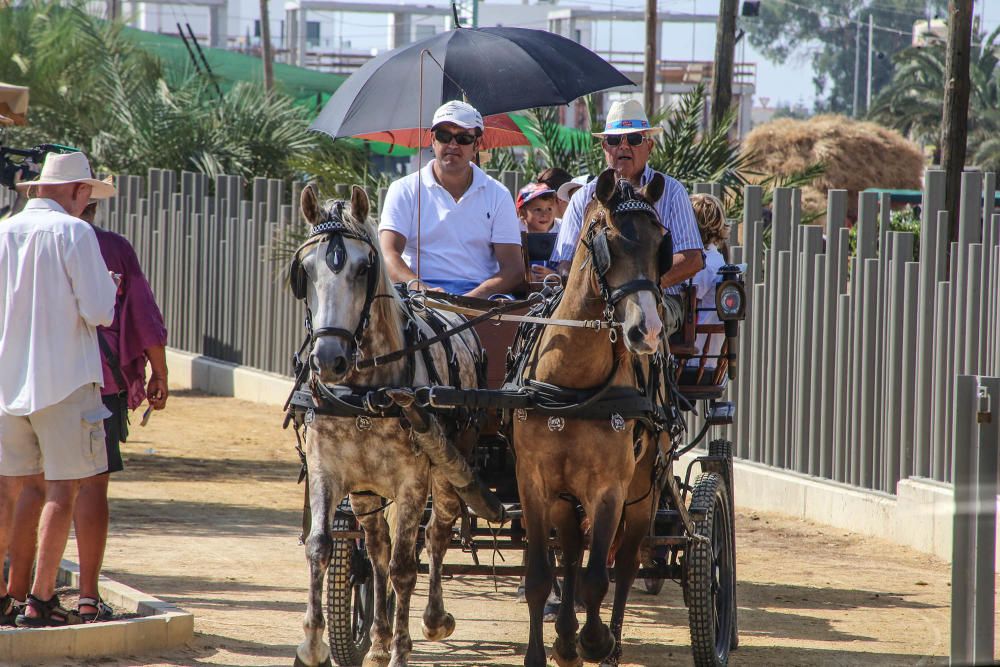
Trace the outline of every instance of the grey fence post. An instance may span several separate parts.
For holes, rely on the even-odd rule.
[[[954,500],[952,574],[951,646],[951,664],[957,665],[993,663],[994,648],[996,503],[998,450],[1000,444],[997,404],[1000,394],[1000,378],[984,378],[960,374],[956,379],[954,396],[955,416],[952,432],[954,459]]]

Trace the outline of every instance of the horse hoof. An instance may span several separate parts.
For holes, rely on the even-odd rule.
[[[424,623],[422,623],[422,629],[424,637],[430,641],[441,641],[451,636],[455,630],[456,624],[454,616],[450,613],[446,613],[442,624],[435,628],[430,628]]]
[[[312,667],[304,663],[297,654],[292,667]],[[317,664],[316,667],[332,667],[331,659],[328,656],[325,660]]]
[[[581,632],[577,639],[577,648],[580,655],[585,661],[592,662],[601,662],[612,654],[616,647],[616,641],[609,628],[605,625],[601,625],[600,630],[603,636],[594,641],[589,639],[585,633]]]
[[[576,642],[572,640],[568,642],[557,636],[553,644],[553,659],[559,667],[582,667],[583,663],[582,658],[578,655],[576,647]]]

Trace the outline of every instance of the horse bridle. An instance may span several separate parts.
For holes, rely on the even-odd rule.
[[[604,316],[611,322],[616,305],[627,296],[645,291],[652,293],[658,302],[663,296],[657,282],[644,278],[632,280],[616,287],[611,287],[607,281],[606,276],[611,267],[611,259],[607,236],[608,226],[597,226],[604,217],[603,210],[591,219],[583,243],[589,253],[589,259],[595,275],[600,293],[606,304]],[[621,178],[616,186],[620,200],[614,208],[609,210],[611,217],[630,212],[643,212],[650,215],[654,224],[661,226],[660,218],[655,208],[644,199],[638,196],[632,184]],[[670,231],[666,230],[657,251],[657,261],[658,275],[662,275],[671,269],[673,254],[673,245]]]
[[[345,268],[347,255],[344,238],[359,240],[369,247],[366,294],[358,324],[353,331],[338,327],[321,327],[313,330],[311,311],[307,304],[305,326],[312,345],[321,337],[339,337],[348,344],[350,356],[354,356],[359,347],[363,333],[370,323],[371,308],[376,296],[380,273],[380,261],[376,246],[368,234],[346,224],[343,219],[344,200],[337,200],[333,205],[327,219],[315,225],[306,241],[296,250],[289,268],[289,280],[294,296],[300,300],[306,300],[306,285],[307,277],[301,263],[300,254],[307,247],[327,241],[326,263],[333,272],[338,274]]]

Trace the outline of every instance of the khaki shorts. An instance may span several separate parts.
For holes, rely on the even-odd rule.
[[[105,472],[108,466],[103,421],[110,413],[101,400],[100,387],[95,384],[88,384],[80,387],[60,402],[24,416],[18,416],[0,412],[0,475],[7,476],[35,475],[44,472],[45,480],[69,480],[86,478]]]

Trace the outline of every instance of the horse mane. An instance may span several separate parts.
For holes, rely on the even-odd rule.
[[[373,319],[385,323],[388,330],[382,332],[391,351],[403,348],[404,342],[402,335],[405,309],[401,298],[388,272],[387,264],[382,260],[377,226],[372,219],[358,220],[348,205],[342,212],[342,219],[345,225],[355,232],[368,236],[372,241],[379,259],[378,264],[380,274],[375,298],[371,306]],[[324,210],[333,204],[334,200],[327,200],[323,206]]]

